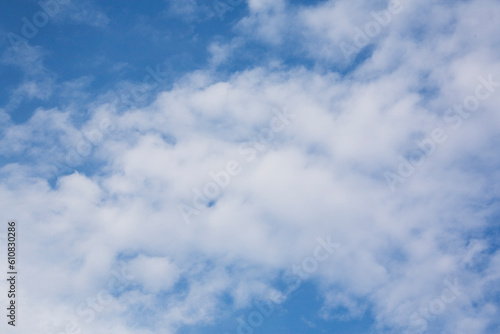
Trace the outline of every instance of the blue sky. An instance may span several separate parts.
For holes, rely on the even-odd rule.
[[[39,49],[45,70],[62,83],[79,79],[85,84],[89,94],[98,94],[115,87],[119,81],[141,81],[148,72],[146,68],[160,66],[164,74],[166,87],[173,84],[179,77],[188,72],[206,68],[209,62],[208,45],[216,41],[223,41],[235,37],[234,25],[249,12],[243,1],[233,6],[227,3],[220,5],[216,3],[200,3],[200,8],[193,9],[194,5],[187,0],[186,4],[176,5],[163,0],[144,3],[118,1],[101,4],[89,2],[67,13],[69,5],[58,4],[55,8],[50,1],[46,8],[41,6],[37,1],[22,1],[2,4],[2,12],[6,14],[2,21],[3,36],[3,47],[8,48],[16,37],[8,37],[8,33],[13,33],[20,37],[25,37],[23,29],[27,24],[21,18],[26,18],[36,30],[32,33],[29,23],[25,31],[31,46]],[[264,63],[275,54],[291,65],[295,61],[302,65],[311,65],[292,50],[275,49],[269,48],[256,42],[229,62],[222,64],[219,75],[226,74]],[[2,68],[6,88],[1,95],[3,104],[7,104],[9,100],[8,91],[17,87],[26,73],[18,66],[7,66]],[[56,100],[65,98],[54,93],[53,98],[42,101],[25,101],[12,116],[15,121],[24,122],[38,105],[49,106],[66,101]],[[34,18],[44,8],[54,11],[54,17],[41,27],[34,26]],[[305,1],[300,4],[314,4],[316,1]],[[187,7],[183,16],[182,6]],[[85,13],[78,16],[78,11]]]
[[[500,166],[499,154],[500,52],[499,1],[325,0],[172,0],[130,1],[22,0],[0,3],[0,197],[2,220],[17,219],[20,230],[19,328],[1,324],[2,332],[39,333],[209,334],[417,333],[499,333],[500,255],[498,237]]]

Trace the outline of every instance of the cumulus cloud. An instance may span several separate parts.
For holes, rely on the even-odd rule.
[[[181,326],[213,323],[220,314],[241,309],[277,293],[276,278],[314,253],[318,237],[330,236],[342,245],[332,257],[307,277],[317,285],[324,304],[317,313],[325,319],[356,320],[371,311],[379,332],[488,333],[498,325],[498,301],[490,296],[498,292],[500,257],[488,229],[497,227],[499,182],[498,166],[500,81],[499,42],[495,24],[483,24],[500,10],[496,0],[456,1],[452,7],[433,1],[403,2],[404,9],[371,41],[372,53],[362,61],[345,58],[337,45],[373,19],[372,11],[388,9],[389,2],[357,3],[330,0],[316,5],[294,7],[285,1],[248,1],[249,14],[239,22],[236,31],[244,36],[252,28],[265,44],[278,45],[285,38],[301,41],[306,56],[338,65],[338,71],[299,67],[283,69],[262,66],[240,71],[222,80],[211,70],[189,73],[167,90],[160,92],[151,105],[117,112],[113,101],[95,107],[83,125],[73,121],[71,110],[39,109],[29,121],[2,131],[2,156],[21,154],[37,158],[0,168],[0,211],[15,214],[21,228],[24,276],[20,299],[28,314],[40,315],[25,325],[25,332],[61,330],[70,322],[95,333],[118,331],[128,333],[176,332]],[[72,172],[51,168],[84,140],[92,151],[74,150],[83,164],[67,166]],[[213,173],[224,171],[230,161],[236,161],[241,170],[224,186],[215,184]],[[227,45],[215,43],[210,48],[214,65],[223,61],[229,52]],[[269,133],[278,111],[291,115],[281,130]],[[118,265],[132,278],[119,284],[109,284]],[[191,206],[195,211],[187,225],[179,205]],[[87,133],[98,128],[104,136],[93,142]],[[211,182],[219,188],[216,195],[207,194],[204,187]],[[430,142],[435,129],[441,129],[443,140]],[[107,289],[107,299],[99,304],[99,290]],[[398,177],[391,185],[386,176],[388,172]],[[103,118],[109,123],[104,132],[100,127]],[[139,312],[146,314],[143,320],[132,317]],[[86,310],[88,303],[102,307]],[[419,149],[420,159],[410,158]],[[478,99],[478,91],[488,98]]]

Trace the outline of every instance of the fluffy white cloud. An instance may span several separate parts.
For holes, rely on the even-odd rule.
[[[348,311],[344,318],[356,318],[370,306],[379,326],[403,332],[427,326],[432,333],[487,333],[498,317],[498,305],[487,294],[498,291],[498,254],[490,251],[491,244],[484,232],[498,213],[498,143],[500,85],[485,85],[479,78],[500,82],[500,63],[496,56],[499,44],[495,26],[482,23],[500,10],[497,1],[482,0],[457,3],[451,9],[429,1],[404,3],[405,8],[374,40],[374,54],[346,75],[302,68],[284,70],[262,67],[236,73],[223,82],[210,72],[199,71],[186,76],[147,107],[115,113],[112,103],[94,108],[91,119],[80,128],[71,122],[71,111],[39,110],[29,122],[3,130],[3,155],[22,152],[39,158],[35,167],[33,162],[5,165],[1,170],[0,211],[14,214],[20,223],[23,275],[21,298],[27,314],[40,314],[24,328],[26,333],[41,329],[62,331],[68,320],[96,333],[121,330],[125,333],[174,332],[179,326],[208,323],[227,310],[222,295],[232,296],[235,309],[250,305],[252,300],[265,298],[275,291],[272,280],[314,252],[318,237],[330,236],[342,246],[311,275],[326,298],[321,314],[328,319],[340,307]],[[340,42],[374,10],[387,7],[382,1],[366,7],[345,1],[327,1],[312,7],[292,7],[284,2],[249,1],[250,15],[240,22],[240,28],[257,27],[257,33],[277,44],[287,30],[299,39],[309,36],[305,47],[312,56],[347,66],[340,53],[314,52],[314,45]],[[91,129],[100,129],[103,118],[111,123],[88,155],[80,152],[82,162],[98,164],[98,169],[78,165],[82,172],[59,176],[55,185],[49,185],[45,178],[49,165],[77,146]],[[383,173],[389,171],[397,174],[403,158],[429,141],[437,127],[447,136],[416,164],[411,176],[401,178],[392,192]],[[238,162],[242,172],[231,177],[228,186],[219,186],[219,194],[201,204],[192,201],[213,179],[209,172],[222,172],[232,160]],[[419,310],[441,300],[457,277],[459,293],[437,320],[427,319]],[[490,93],[473,112],[448,114],[447,110],[474,97],[479,85],[481,93]],[[262,139],[277,111],[291,115],[283,128]],[[134,278],[113,286],[113,266],[121,263]],[[107,300],[91,319],[86,298],[98,300],[102,289],[108,289]],[[183,203],[197,210],[187,225],[178,207]],[[129,316],[142,309],[152,317],[135,321]],[[306,32],[298,32],[286,15],[299,19]],[[224,59],[212,46],[215,62]]]
[[[159,257],[149,257],[141,255],[130,261],[129,268],[130,273],[137,278],[138,283],[142,285],[145,291],[152,293],[156,293],[162,290],[167,290],[171,288],[179,278],[179,269],[167,259]]]

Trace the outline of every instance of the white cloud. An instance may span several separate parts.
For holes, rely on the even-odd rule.
[[[128,268],[131,274],[137,278],[137,282],[144,287],[145,292],[153,293],[157,293],[163,290],[167,290],[171,289],[178,279],[180,274],[179,269],[166,258],[158,257],[149,257],[144,255],[140,255],[130,262]]]
[[[241,46],[243,44],[242,40],[238,38],[233,40],[229,43],[213,42],[209,45],[208,50],[211,55],[210,62],[212,66],[217,66],[225,62],[231,57],[234,50]]]
[[[237,25],[236,28],[243,33],[245,37],[258,40],[271,45],[278,45],[282,43],[289,26],[287,26],[288,21],[286,21],[292,17],[287,16],[286,6],[285,2],[281,0],[275,1],[249,1],[248,4],[250,11],[250,15],[240,20]]]
[[[54,329],[73,319],[84,322],[73,310],[107,285],[113,264],[124,262],[137,279],[113,295],[113,300],[85,327],[98,334],[112,328],[122,328],[125,333],[145,333],[159,329],[174,333],[179,326],[208,323],[227,310],[222,295],[231,295],[239,309],[270,294],[277,275],[313,253],[317,237],[329,235],[342,245],[331,259],[310,276],[326,297],[322,313],[327,318],[332,310],[346,308],[346,318],[357,318],[371,304],[378,326],[391,326],[401,332],[411,328],[411,315],[440,296],[447,280],[458,279],[461,294],[435,322],[427,321],[431,332],[463,332],[485,333],[498,317],[498,306],[486,298],[491,291],[497,292],[499,255],[484,253],[491,245],[483,232],[498,209],[494,201],[498,195],[498,142],[500,87],[455,131],[443,119],[444,111],[474,93],[479,75],[500,81],[500,63],[495,55],[499,44],[493,28],[470,18],[473,12],[484,18],[500,10],[498,2],[482,0],[456,3],[448,17],[455,24],[446,31],[431,14],[429,30],[416,34],[417,23],[429,10],[444,11],[440,5],[412,2],[377,41],[373,56],[348,75],[298,68],[283,70],[261,67],[237,73],[222,82],[204,70],[192,73],[161,94],[150,106],[116,113],[112,104],[98,106],[82,129],[93,129],[106,116],[114,127],[84,160],[102,164],[101,169],[61,176],[53,188],[32,169],[45,171],[54,157],[64,156],[68,144],[78,145],[83,131],[71,121],[69,112],[39,109],[28,123],[9,128],[2,136],[3,155],[21,153],[40,157],[35,168],[33,163],[5,165],[1,170],[0,211],[16,215],[21,225],[24,272],[22,303],[29,314],[43,314],[43,326]],[[343,38],[353,23],[344,15],[363,12],[352,19],[357,25],[371,11],[340,1],[323,3],[314,8],[292,9],[311,26],[307,33],[318,40]],[[242,170],[221,193],[213,206],[205,208],[186,226],[177,208],[180,202],[192,203],[193,190],[211,181],[209,171],[220,171],[231,159],[240,162]],[[449,139],[426,158],[393,194],[388,187],[382,173],[398,168],[398,157],[416,148],[415,140],[421,140],[437,126],[445,128]],[[252,1],[248,20],[273,41],[280,41],[282,31],[293,31],[284,19],[286,5]],[[296,116],[252,162],[237,150],[240,144],[251,142],[272,117],[275,108],[284,108]],[[148,327],[141,322],[126,322],[141,307],[158,319]],[[159,291],[172,293],[166,302],[154,298]],[[339,18],[338,25],[330,25],[323,11]],[[42,323],[40,318],[26,325],[26,334]],[[255,15],[266,15],[275,27],[262,23]],[[315,57],[330,57],[333,63],[344,61],[320,51]],[[141,254],[130,261],[124,254]],[[172,292],[172,287],[180,281],[182,288]],[[213,50],[214,60],[223,58]],[[472,268],[479,261],[484,269]],[[436,94],[425,93],[436,88]]]
[[[202,21],[212,17],[214,15],[213,10],[211,7],[212,3],[195,0],[167,0],[168,8],[166,14],[170,17],[187,21],[187,22]]]
[[[109,17],[93,2],[89,2],[71,1],[68,5],[65,4],[60,6],[55,15],[53,15],[53,19],[57,22],[71,21],[78,24],[84,24],[96,27],[103,27],[107,26],[110,21]]]

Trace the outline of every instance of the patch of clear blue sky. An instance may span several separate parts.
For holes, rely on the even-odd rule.
[[[114,88],[119,81],[141,81],[147,73],[146,66],[154,68],[159,64],[167,73],[166,82],[171,83],[184,74],[197,69],[206,68],[209,54],[206,47],[215,40],[229,41],[235,34],[233,28],[235,23],[249,12],[244,2],[224,14],[224,19],[219,18],[211,1],[198,1],[205,4],[213,16],[208,19],[203,19],[205,14],[200,14],[200,19],[188,20],[168,14],[168,2],[164,0],[136,1],[116,1],[95,2],[98,7],[109,19],[109,23],[103,27],[97,27],[68,20],[60,21],[52,19],[29,41],[30,45],[42,47],[45,52],[43,63],[49,72],[55,74],[56,82],[61,83],[89,76],[90,86],[85,88],[90,98],[98,94]],[[254,66],[266,64],[269,58],[281,59],[285,66],[302,66],[311,67],[315,64],[287,45],[276,49],[257,43],[252,43],[220,67],[220,74],[228,74]],[[7,34],[11,32],[22,37],[23,16],[32,22],[33,15],[42,9],[35,0],[21,0],[13,2],[1,2],[0,7],[0,25],[1,37],[0,46],[4,52],[10,45]],[[56,92],[51,98],[44,101],[36,98],[32,100],[25,99],[15,110],[11,111],[11,116],[15,123],[21,123],[30,118],[36,106],[48,108],[64,104],[66,97]],[[3,88],[0,94],[0,106],[4,106],[8,103],[11,93],[23,80],[25,74],[19,66],[0,66],[0,80]],[[304,5],[313,4],[321,1],[295,1],[291,3]]]
[[[248,324],[248,315],[259,309],[253,307],[239,311],[235,314],[222,312],[222,316],[213,324],[205,326],[194,326],[184,327],[179,330],[179,334],[268,334],[331,334],[374,333],[373,329],[374,321],[373,317],[369,309],[362,315],[357,318],[344,321],[340,321],[332,318],[328,319],[320,318],[318,314],[323,304],[323,300],[319,292],[314,284],[309,282],[304,282],[297,290],[292,293],[287,301],[279,306],[275,306],[274,312],[269,316],[264,318],[262,325],[257,327],[249,327],[238,332],[239,323],[238,318],[244,319]]]

